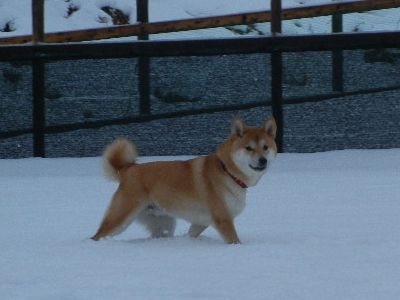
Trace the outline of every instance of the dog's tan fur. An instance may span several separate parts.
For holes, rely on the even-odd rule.
[[[240,243],[234,224],[234,218],[244,209],[246,189],[239,185],[254,186],[265,172],[267,164],[273,159],[277,151],[275,142],[276,130],[276,124],[274,118],[269,118],[261,128],[249,128],[239,119],[234,120],[230,136],[218,149],[216,153],[199,157],[186,161],[155,162],[140,164],[135,163],[137,155],[135,145],[125,139],[118,139],[107,148],[103,156],[105,171],[109,178],[119,181],[119,186],[113,197],[109,207],[97,232],[91,239],[98,240],[107,236],[120,233],[135,219],[147,226],[153,237],[173,236],[175,226],[175,218],[183,218],[192,224],[188,232],[191,237],[197,237],[210,225],[216,228],[227,243]]]

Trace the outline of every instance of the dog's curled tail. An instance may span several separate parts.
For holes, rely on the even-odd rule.
[[[121,169],[129,164],[135,163],[138,155],[136,148],[134,144],[128,140],[124,138],[118,138],[106,148],[103,154],[103,166],[106,177],[112,180],[116,181],[120,181],[120,177],[119,172]]]

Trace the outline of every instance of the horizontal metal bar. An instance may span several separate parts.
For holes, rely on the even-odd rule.
[[[305,97],[304,96],[298,97],[292,97],[284,98],[284,105],[292,105],[308,103],[315,103],[323,101],[354,96],[361,95],[365,95],[377,93],[386,92],[397,90],[400,90],[400,85],[392,85],[394,86],[370,88],[362,90],[358,90],[343,92],[336,92],[329,94],[310,95]]]
[[[49,126],[45,128],[45,134],[54,134],[68,132],[83,129],[95,129],[107,126],[127,125],[133,123],[137,123],[172,118],[219,112],[233,111],[260,107],[271,106],[271,100],[266,101],[260,101],[236,105],[222,106],[218,106],[206,108],[202,108],[195,110],[186,110],[160,114],[139,116],[135,116],[124,118],[86,122],[71,124]],[[336,93],[284,98],[283,105],[292,105],[318,102],[351,96],[363,95],[396,90],[400,90],[400,85],[393,85],[395,86],[373,88],[346,92],[338,92]],[[14,138],[15,137],[27,134],[32,134],[32,128],[4,132],[0,132],[0,139]]]
[[[393,48],[400,47],[400,31],[390,32],[345,33],[310,35],[235,38],[219,39],[147,41],[108,43],[84,43],[27,45],[13,46],[0,46],[0,61],[25,60],[32,60],[39,58],[50,60],[64,60],[87,59],[143,57],[188,56],[200,56],[232,54],[268,53],[277,51],[284,52],[323,51],[354,49],[383,48]]]
[[[151,115],[141,115],[123,118],[89,122],[72,124],[48,126],[45,130],[46,134],[50,134],[67,132],[76,130],[81,129],[93,129],[107,126],[124,125],[165,119],[178,118],[188,116],[203,114],[207,114],[211,113],[232,111],[255,108],[257,107],[270,105],[270,102],[261,101],[257,102],[234,105],[220,106],[214,106],[205,108],[201,108],[192,110],[185,110],[170,112],[163,113]]]
[[[13,130],[8,131],[0,132],[0,139],[4,139],[13,138],[24,135],[33,134],[33,129],[31,128],[23,128],[25,129]]]
[[[44,130],[45,134],[51,134],[68,132],[83,129],[94,129],[107,126],[122,125],[127,125],[133,123],[137,123],[165,119],[181,117],[194,115],[238,110],[255,108],[256,107],[271,105],[269,101],[259,101],[244,104],[220,106],[214,106],[205,108],[201,108],[193,110],[184,110],[164,113],[151,115],[151,114],[133,116],[131,117],[103,120],[70,124],[66,124],[47,126]],[[22,129],[8,132],[0,132],[0,139],[10,138],[25,134],[33,133],[32,129]]]

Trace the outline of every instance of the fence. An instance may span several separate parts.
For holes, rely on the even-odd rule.
[[[214,112],[238,110],[270,105],[279,125],[278,142],[281,152],[284,148],[284,125],[283,104],[313,102],[354,95],[373,93],[399,89],[400,82],[388,86],[346,91],[343,86],[343,50],[356,49],[394,48],[400,47],[400,32],[319,35],[303,36],[285,36],[275,35],[268,37],[261,37],[215,40],[157,41],[145,41],[148,33],[152,33],[151,23],[124,27],[130,30],[139,30],[141,40],[134,43],[38,44],[27,46],[0,46],[0,61],[32,61],[33,121],[33,128],[6,131],[0,133],[0,138],[6,139],[32,133],[34,137],[34,156],[45,156],[45,135],[72,131],[80,129],[100,128],[105,126],[127,124]],[[249,54],[270,52],[271,76],[270,84],[271,90],[270,100],[257,101],[219,106],[213,106],[152,114],[150,95],[150,57],[171,57],[228,55]],[[46,125],[45,104],[45,65],[54,61],[117,58],[131,58],[138,57],[139,115],[119,118],[54,125]],[[332,92],[303,97],[285,97],[283,102],[283,69],[282,54],[301,51],[332,51]],[[400,1],[363,1],[349,3],[335,4],[336,11],[342,12],[359,9],[368,2],[368,8],[376,8],[376,6],[395,7],[399,5]],[[280,1],[273,1],[271,17],[273,32],[280,32],[281,17],[305,15],[305,10],[281,14]],[[44,10],[39,6],[34,6],[33,13],[37,16],[33,19],[38,21],[34,27],[33,41],[51,41],[52,35],[43,33],[43,20],[40,16]],[[340,31],[340,17],[335,19],[334,30]],[[142,21],[147,22],[147,12],[137,15]],[[63,34],[63,39],[73,40],[65,36],[76,36],[77,32]],[[115,33],[105,36],[103,31],[97,38],[113,37]],[[9,43],[11,39],[0,39],[0,42]],[[82,31],[77,35],[81,37],[89,31]],[[244,18],[242,22],[247,23],[248,19]],[[315,6],[311,11],[316,14]],[[191,28],[195,22],[186,28]],[[60,37],[62,34],[54,34]]]
[[[287,20],[334,15],[339,16],[343,14],[373,10],[395,8],[400,7],[400,0],[360,0],[332,3],[328,4],[288,8],[281,10],[279,4],[276,6],[273,5],[282,1],[272,0],[272,7],[276,7],[277,11],[260,11],[218,16],[148,23],[148,0],[137,0],[138,23],[133,25],[124,25],[105,28],[101,28],[71,31],[44,33],[43,16],[43,5],[41,1],[33,0],[33,15],[34,25],[37,30],[34,36],[30,35],[17,36],[6,38],[0,38],[0,45],[27,43],[34,40],[49,43],[75,42],[132,36],[155,34],[161,33],[229,26],[267,22],[273,22],[273,16],[277,16],[277,23],[280,19]],[[336,25],[340,23],[340,17],[335,20]],[[40,33],[40,37],[36,36]]]

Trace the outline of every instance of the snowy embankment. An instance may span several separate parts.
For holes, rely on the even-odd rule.
[[[398,299],[400,292],[400,202],[400,149],[389,150],[345,151],[310,154],[280,154],[269,172],[256,187],[249,189],[247,207],[236,223],[243,244],[234,246],[224,244],[214,229],[208,229],[198,241],[186,237],[187,224],[179,221],[176,238],[151,240],[139,226],[134,224],[123,234],[112,239],[96,242],[88,240],[97,227],[116,185],[103,179],[99,158],[0,160],[0,294],[2,299],[97,299],[335,299],[394,299]]]
[[[74,30],[114,26],[113,16],[117,10],[123,16],[121,24],[136,24],[136,6],[134,0],[45,0],[45,31],[50,32]],[[270,1],[262,0],[202,0],[150,0],[149,5],[149,18],[151,22],[211,16],[270,9]],[[19,35],[31,34],[31,0],[0,0],[0,38]],[[400,18],[399,9],[384,10],[350,14],[345,15],[343,31],[348,32],[394,30],[400,30]],[[268,35],[270,31],[269,23],[250,26],[238,26],[153,35],[151,39],[226,37],[257,35]],[[283,34],[302,34],[325,33],[331,32],[331,16],[283,21]],[[283,8],[300,7],[338,2],[346,2],[350,0],[282,0]]]

